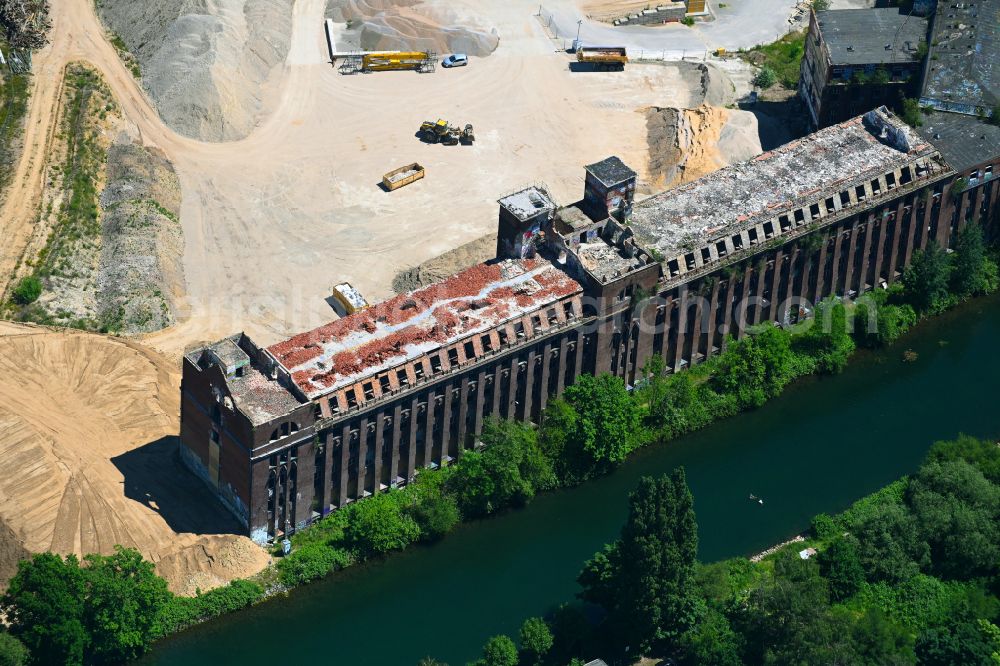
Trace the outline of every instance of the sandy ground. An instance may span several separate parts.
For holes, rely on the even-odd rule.
[[[215,587],[235,577],[250,576],[266,566],[270,557],[246,538],[228,534],[238,526],[198,481],[182,471],[176,459],[176,427],[179,405],[179,378],[175,364],[141,346],[101,336],[0,323],[0,449],[5,471],[0,477],[0,518],[7,538],[0,538],[0,583],[5,583],[16,569],[16,559],[28,552],[51,550],[64,554],[111,553],[116,544],[137,548],[152,560],[175,592],[190,593]]]

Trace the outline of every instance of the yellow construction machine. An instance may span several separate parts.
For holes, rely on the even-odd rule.
[[[447,120],[439,119],[435,122],[431,121],[425,121],[421,124],[418,134],[421,139],[428,143],[441,143],[445,145],[455,145],[460,142],[465,145],[471,145],[475,140],[472,124],[466,124],[464,129],[449,124]]]
[[[344,56],[343,61],[339,68],[342,74],[366,73],[380,71],[414,70],[423,73],[433,72],[437,56],[435,53],[426,51],[420,52],[404,52],[386,51],[384,52],[361,52]]]

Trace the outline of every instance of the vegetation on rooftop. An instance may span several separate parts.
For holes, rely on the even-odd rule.
[[[774,74],[775,80],[788,90],[795,90],[798,84],[801,59],[804,54],[804,47],[806,34],[803,30],[788,33],[776,41],[766,45],[757,46],[745,51],[740,52],[742,57],[749,62],[763,69],[767,68]]]

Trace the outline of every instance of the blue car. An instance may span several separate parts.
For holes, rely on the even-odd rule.
[[[451,54],[444,58],[442,62],[442,66],[447,68],[465,66],[469,63],[466,54]]]

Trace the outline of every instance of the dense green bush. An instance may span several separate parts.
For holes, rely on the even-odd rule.
[[[413,517],[403,510],[405,498],[400,490],[391,489],[387,492],[377,494],[363,501],[354,503],[344,509],[348,514],[348,522],[345,532],[346,541],[362,554],[367,556],[384,554],[394,550],[400,550],[420,538],[420,529]]]
[[[768,66],[763,66],[756,74],[753,79],[753,84],[757,87],[763,89],[771,88],[777,81],[777,76],[772,68]]]
[[[39,278],[35,276],[26,276],[17,283],[12,292],[12,298],[15,303],[22,305],[29,305],[38,299],[42,292],[42,284]]]
[[[486,445],[482,452],[471,451],[465,453],[449,479],[447,488],[454,494],[463,516],[473,518],[484,516],[507,507],[524,505],[540,490],[550,489],[557,485],[550,461],[543,453],[538,443],[536,431],[529,425],[511,421],[500,421],[488,419],[480,440]]]
[[[247,607],[263,598],[264,590],[259,584],[246,580],[234,580],[228,585],[205,592],[200,592],[194,597],[172,596],[161,609],[156,619],[154,635],[165,636],[199,622]]]
[[[333,571],[345,568],[351,564],[354,558],[351,553],[341,548],[331,547],[325,544],[313,542],[297,548],[289,555],[279,560],[277,566],[281,583],[288,587],[292,587],[324,576]]]

